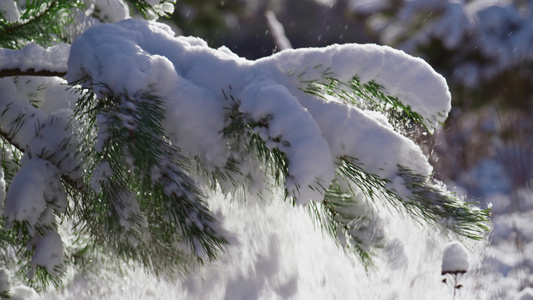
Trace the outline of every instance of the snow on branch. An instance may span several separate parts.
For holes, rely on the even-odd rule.
[[[392,136],[394,131],[375,124],[372,118],[365,116],[368,124],[362,127],[353,118],[357,111],[353,106],[334,101],[328,102],[307,96],[300,90],[303,82],[322,81],[326,71],[339,80],[346,81],[357,75],[363,83],[375,80],[387,92],[431,122],[427,124],[430,129],[445,119],[450,108],[450,95],[444,80],[423,61],[391,48],[374,45],[336,45],[321,49],[307,49],[289,50],[254,62],[237,57],[226,49],[211,49],[201,40],[183,37],[174,37],[169,28],[163,25],[136,20],[127,20],[119,23],[94,26],[73,44],[69,64],[68,80],[72,82],[88,78],[83,84],[94,89],[98,95],[109,93],[119,94],[125,91],[131,94],[152,93],[167,100],[168,111],[167,118],[174,121],[166,127],[171,136],[175,136],[177,145],[189,155],[202,157],[212,166],[223,167],[231,156],[219,131],[224,127],[226,102],[220,90],[231,85],[233,95],[242,102],[240,110],[247,112],[257,122],[271,116],[271,121],[258,132],[263,139],[269,140],[269,149],[278,148],[286,153],[290,162],[287,189],[302,203],[321,199],[334,176],[333,161],[337,155],[345,154],[357,157],[364,153],[374,153],[364,166],[376,170],[387,168],[383,163],[396,167],[397,154],[412,159],[410,168],[429,176],[430,169],[420,150],[407,139],[394,149],[406,150],[377,156],[375,152],[381,143],[378,139],[375,146],[360,142],[357,138],[380,137],[370,132],[380,131]],[[343,123],[331,124],[332,120],[337,120],[346,110],[351,111]],[[348,153],[337,150],[348,145],[352,145]],[[281,138],[291,144],[287,147],[277,142]],[[368,134],[360,134],[358,128],[369,130]],[[340,134],[340,128],[345,128],[345,132]],[[423,167],[411,167],[413,163]],[[384,135],[383,141],[390,142]]]
[[[236,189],[243,186],[249,191],[261,193],[260,183],[274,181],[285,189],[285,193],[295,204],[313,207],[328,229],[344,246],[352,249],[366,261],[373,247],[381,245],[385,237],[372,201],[382,198],[431,223],[442,224],[456,233],[475,238],[483,234],[486,215],[445,192],[431,181],[432,168],[419,147],[390,124],[385,114],[406,116],[408,120],[421,123],[430,131],[445,119],[450,109],[450,95],[445,80],[424,61],[388,47],[350,44],[310,49],[288,49],[270,57],[252,61],[239,57],[224,47],[212,49],[201,39],[175,35],[168,26],[144,20],[129,19],[113,24],[99,24],[88,29],[69,46],[61,45],[45,49],[33,44],[19,51],[0,50],[0,63],[6,72],[67,73],[68,83],[84,90],[75,94],[76,104],[71,101],[60,78],[45,78],[62,91],[55,95],[65,107],[19,94],[16,77],[0,79],[0,129],[4,138],[25,152],[19,172],[11,182],[15,187],[26,178],[34,178],[32,193],[38,196],[33,206],[40,215],[63,214],[65,190],[79,199],[68,213],[80,217],[75,226],[101,246],[109,248],[123,258],[139,260],[156,271],[190,264],[191,256],[201,262],[215,258],[227,242],[223,230],[205,201],[203,182]],[[17,208],[13,192],[6,198],[8,221],[30,222],[32,233],[39,230],[42,242],[56,240],[54,219],[50,216],[43,225]],[[48,195],[45,186],[54,186],[54,195]],[[23,84],[40,86],[29,79]]]
[[[36,44],[32,43],[20,50],[0,49],[0,77],[15,76],[58,76],[62,77],[66,75],[70,45],[66,44],[61,44],[48,48],[44,48]]]
[[[376,189],[390,195],[414,215],[433,222],[456,217],[461,220],[448,228],[474,238],[484,231],[484,212],[471,209],[460,200],[438,191],[439,187],[431,183],[432,168],[419,147],[395,129],[382,114],[392,111],[424,126],[431,131],[446,118],[450,108],[450,95],[445,80],[424,61],[388,47],[373,45],[335,45],[323,48],[287,50],[266,58],[250,61],[235,55],[226,48],[212,49],[201,39],[175,36],[168,26],[140,20],[126,20],[113,24],[103,24],[92,27],[72,44],[67,79],[92,90],[98,99],[151,96],[162,101],[165,113],[161,124],[165,135],[186,158],[198,162],[204,171],[221,181],[228,180],[239,187],[235,180],[264,180],[257,172],[258,166],[268,171],[284,185],[286,193],[297,205],[323,201],[329,195],[337,176],[346,176],[354,184],[366,184],[371,177],[375,180],[366,191],[368,196],[376,195]],[[360,183],[348,172],[338,172],[339,161],[348,163],[364,180]],[[104,125],[96,139],[96,145],[104,145],[109,132]],[[356,229],[346,227],[346,234],[356,240]],[[122,120],[128,130],[135,132],[126,115]],[[110,109],[119,102],[113,102],[101,108]],[[350,188],[344,187],[339,193],[350,193]],[[473,229],[461,230],[473,222]]]
[[[25,76],[40,76],[51,77],[53,76],[62,77],[66,76],[66,72],[57,72],[45,70],[36,71],[35,69],[28,69],[24,71],[23,71],[19,69],[2,69],[4,70],[0,70],[0,78],[6,77]]]

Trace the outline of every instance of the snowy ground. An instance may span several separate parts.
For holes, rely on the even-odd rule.
[[[85,272],[70,268],[63,289],[50,288],[41,293],[41,299],[283,299],[496,299],[526,300],[533,295],[530,276],[533,265],[533,231],[529,225],[533,214],[533,194],[531,190],[522,190],[513,201],[520,203],[520,210],[513,210],[510,196],[495,193],[484,199],[493,205],[493,232],[488,246],[485,241],[466,243],[470,267],[467,273],[458,278],[462,287],[453,298],[452,275],[446,276],[447,284],[442,282],[441,268],[443,256],[451,239],[385,209],[380,210],[386,217],[386,229],[392,238],[376,259],[376,267],[366,272],[359,260],[347,255],[335,245],[332,239],[315,226],[309,214],[302,207],[293,207],[278,196],[268,202],[255,198],[225,197],[219,194],[211,197],[210,205],[231,235],[232,244],[217,261],[193,271],[188,277],[175,281],[166,280],[144,272],[142,268],[122,265],[122,271],[118,271],[117,262],[111,254],[93,263]],[[15,288],[16,299],[38,299],[35,293],[23,288]],[[445,265],[463,264],[460,255]]]
[[[69,271],[65,287],[59,290],[51,289],[43,294],[43,299],[451,299],[452,290],[442,282],[441,267],[444,246],[449,240],[441,235],[424,230],[421,226],[389,213],[387,228],[395,238],[389,242],[376,262],[376,267],[367,273],[357,259],[353,260],[336,247],[333,240],[314,227],[312,220],[307,212],[301,208],[295,208],[277,198],[267,204],[257,199],[248,199],[247,203],[237,199],[233,200],[217,195],[211,200],[211,206],[221,216],[226,228],[234,234],[234,243],[218,261],[198,270],[183,280],[170,282],[145,273],[140,269],[129,268],[123,275],[106,266],[85,274]],[[460,280],[464,285],[459,294],[462,299],[477,299],[483,292],[475,283],[473,271],[468,273]],[[469,246],[471,263],[476,269],[483,241]]]

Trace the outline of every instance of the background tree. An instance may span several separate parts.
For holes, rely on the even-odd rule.
[[[367,1],[353,0],[351,4],[352,11],[367,24],[366,28],[382,43],[402,49],[411,54],[422,57],[447,78],[451,89],[457,113],[452,113],[446,127],[447,134],[442,134],[442,147],[436,147],[436,153],[446,161],[445,165],[437,162],[441,178],[462,184],[473,197],[485,197],[484,187],[466,178],[465,173],[483,164],[485,159],[493,159],[500,162],[508,179],[500,178],[501,185],[496,183],[495,192],[516,194],[528,186],[533,175],[530,171],[533,162],[529,159],[532,150],[530,146],[532,125],[529,120],[531,115],[531,25],[531,1],[381,1],[373,3]],[[466,172],[456,172],[462,168]]]

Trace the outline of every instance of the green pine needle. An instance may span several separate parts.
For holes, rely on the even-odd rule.
[[[81,98],[75,113],[78,117],[89,121],[92,127],[86,134],[88,144],[94,144],[94,137],[98,135],[98,129],[106,134],[105,147],[99,152],[89,149],[89,153],[93,153],[85,181],[88,187],[96,180],[102,189],[98,192],[88,190],[87,203],[79,207],[83,222],[77,226],[90,236],[94,237],[93,242],[101,247],[108,248],[122,257],[140,262],[156,273],[160,270],[182,272],[188,268],[190,257],[195,257],[200,263],[207,259],[215,259],[226,242],[217,221],[207,207],[204,198],[193,179],[185,171],[191,168],[188,160],[180,154],[178,149],[171,145],[162,126],[165,109],[163,100],[150,95],[132,97],[126,93],[119,96],[107,96],[101,99],[96,99],[89,95]],[[93,179],[94,170],[105,164],[111,173],[108,177]]]

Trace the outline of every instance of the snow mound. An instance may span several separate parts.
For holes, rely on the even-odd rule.
[[[455,241],[450,243],[445,246],[444,253],[442,261],[442,275],[451,274],[466,273],[469,267],[469,262],[468,253],[464,245],[459,242]]]
[[[0,49],[0,64],[4,70],[13,69],[18,69],[22,71],[27,71],[32,69],[35,71],[39,71],[43,70],[55,72],[65,72],[67,68],[65,57],[69,56],[70,45],[66,44],[59,44],[48,48],[44,48],[38,44],[32,43],[20,50]],[[27,59],[31,56],[31,60]]]

